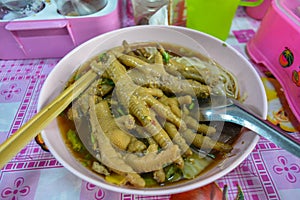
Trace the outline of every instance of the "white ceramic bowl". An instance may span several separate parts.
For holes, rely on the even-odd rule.
[[[90,40],[81,45],[72,51],[63,58],[52,71],[45,82],[41,91],[38,103],[38,109],[40,109],[61,92],[72,72],[81,64],[93,56],[104,51],[116,46],[120,46],[124,39],[130,43],[135,42],[155,41],[171,43],[181,45],[200,52],[211,57],[238,77],[241,92],[245,92],[248,96],[245,103],[255,109],[256,113],[265,120],[267,112],[267,101],[263,85],[259,76],[251,64],[237,51],[222,41],[203,33],[182,27],[164,26],[137,26],[128,28],[121,29],[101,35]],[[164,187],[136,189],[116,186],[108,183],[101,177],[90,171],[77,162],[65,145],[55,120],[42,132],[42,136],[51,152],[61,164],[73,173],[82,179],[106,189],[126,193],[148,195],[156,195],[178,193],[194,189],[205,185],[212,182],[225,175],[236,167],[248,156],[255,146],[260,137],[251,131],[245,131],[235,144],[234,149],[235,155],[223,161],[221,166],[216,166],[212,168],[207,172],[193,180],[182,183]],[[203,48],[199,47],[200,44]]]

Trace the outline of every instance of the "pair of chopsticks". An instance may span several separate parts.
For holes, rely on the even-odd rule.
[[[69,87],[65,90],[50,103],[39,112],[4,142],[0,146],[0,169],[4,167],[4,165],[8,162],[24,147],[41,131],[54,119],[77,97],[97,78],[97,74],[93,70],[89,70],[89,71],[76,81]]]

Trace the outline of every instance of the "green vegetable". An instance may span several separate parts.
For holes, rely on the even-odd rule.
[[[67,139],[71,144],[73,150],[77,152],[79,152],[83,150],[84,148],[84,147],[81,141],[75,131],[70,129],[67,133]]]
[[[82,160],[84,161],[81,161],[81,164],[85,167],[87,167],[91,165],[91,161],[86,160]]]
[[[101,53],[103,54],[100,54],[98,58],[100,58],[98,60],[102,62],[105,62],[106,61],[108,56],[107,55],[106,53]]]
[[[77,74],[74,76],[74,80],[76,81],[82,76],[79,74]]]
[[[165,173],[166,177],[166,178],[168,181],[169,182],[175,182],[180,180],[181,178],[182,180],[182,172],[180,168],[178,168],[175,164],[171,164],[173,165],[170,165],[164,168]]]
[[[245,199],[244,194],[239,184],[238,187],[238,193],[236,199],[237,200],[244,200]]]
[[[187,179],[192,179],[194,178],[210,164],[211,164],[213,160],[211,158],[203,157],[205,158],[200,157],[196,154],[194,152],[194,154],[190,156],[186,159],[185,158],[184,167],[182,171],[183,173],[183,177]]]
[[[105,78],[103,79],[102,79],[100,84],[103,85],[107,85],[114,86],[115,85],[113,81],[110,79]]]
[[[118,113],[122,114],[120,115],[122,116],[126,115],[125,114],[121,108],[119,108],[121,107],[117,108]]]
[[[121,175],[115,174],[110,174],[112,175],[105,176],[105,180],[110,183],[118,185],[123,185],[126,181],[126,177]]]
[[[145,173],[147,174],[143,174],[142,177],[144,180],[146,184],[146,187],[149,187],[157,185],[157,183],[155,179],[153,177],[153,173]]]
[[[193,101],[189,106],[189,110],[191,110],[195,107],[195,103]]]
[[[92,165],[92,161],[93,157],[92,158],[91,154],[87,153],[82,160],[80,159],[81,160],[81,164],[86,167],[88,167]]]
[[[89,161],[90,161],[94,158],[93,157],[90,153],[88,153],[84,156],[84,160],[85,159]]]
[[[166,52],[164,50],[163,54],[162,52],[163,60],[165,63],[169,63],[170,57],[170,55]]]

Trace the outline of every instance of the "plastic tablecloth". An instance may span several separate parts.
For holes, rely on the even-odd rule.
[[[78,199],[127,200],[169,200],[172,195],[154,196],[144,196],[112,192],[96,186],[80,179],[64,168],[53,156],[50,152],[45,151],[33,140],[18,153],[0,172],[0,199],[7,200],[20,199],[55,199],[74,200]],[[264,199],[282,199],[295,200],[300,198],[300,159],[287,152],[266,139],[261,138],[252,152],[241,164],[229,173],[215,182],[222,191],[226,186],[228,199],[236,199],[239,189],[243,194],[245,199],[259,200]],[[0,60],[0,144],[4,141],[36,113],[38,96],[41,88],[48,75],[60,59],[28,59],[26,60]],[[260,22],[248,17],[242,8],[238,8],[231,29],[230,34],[226,42],[235,48],[251,61],[245,51],[246,42],[255,34]],[[295,138],[300,139],[300,135],[287,120],[279,120],[272,115],[282,110],[282,106],[276,93],[276,88],[267,80],[269,79],[265,74],[266,69],[253,63],[253,65],[261,75],[267,91],[270,108],[268,113],[268,119],[284,129],[288,129]]]

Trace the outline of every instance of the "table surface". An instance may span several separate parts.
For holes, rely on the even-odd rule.
[[[67,170],[53,157],[51,153],[44,151],[33,139],[29,144],[18,153],[0,172],[0,199],[68,199],[72,200],[79,199],[128,200],[155,200],[170,199],[170,195],[158,196],[143,196],[117,193],[106,190],[84,181],[78,178]],[[228,199],[234,199],[238,192],[239,186],[244,193],[245,199],[299,199],[300,193],[300,160],[286,151],[280,148],[268,140],[261,138],[252,152],[240,165],[225,176],[217,180],[216,183],[221,189],[228,185]],[[36,113],[39,92],[44,82],[48,75],[60,59],[29,59],[27,60],[0,60],[0,144],[4,141],[13,133]],[[226,41],[240,52],[251,61],[245,51],[245,47],[247,42],[255,33],[261,22],[250,18],[245,13],[243,8],[238,8],[231,28],[230,35]],[[253,63],[263,80],[268,91],[274,91],[273,87],[267,80],[263,72],[264,68]],[[277,106],[271,106],[276,110],[269,110],[269,116],[272,120],[272,112],[278,110],[282,107],[277,98],[269,99],[269,104],[276,104]],[[291,135],[300,140],[300,135],[298,131],[293,131],[293,126],[288,122],[284,122],[281,127],[292,129]]]

